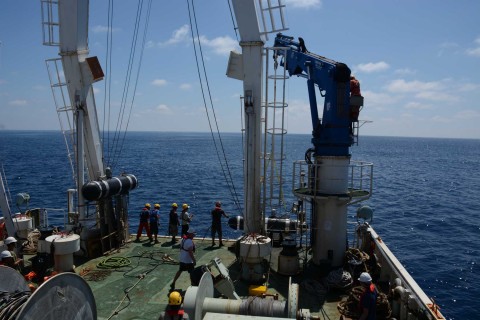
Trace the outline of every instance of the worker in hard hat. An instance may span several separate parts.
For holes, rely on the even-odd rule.
[[[16,269],[15,266],[14,259],[12,256],[10,251],[6,250],[5,250],[0,253],[0,265],[11,267],[11,268]]]
[[[4,241],[4,243],[7,247],[7,250],[10,251],[12,257],[14,262],[14,268],[20,272],[21,272],[23,264],[23,259],[18,258],[16,251],[16,247],[17,241],[14,237],[10,236],[11,237],[7,237]]]
[[[178,206],[177,203],[173,203],[169,214],[169,233],[172,237],[172,244],[176,242],[176,237],[178,233],[178,226],[180,225],[178,216],[177,211]]]
[[[161,313],[159,319],[164,320],[175,320],[188,319],[188,315],[186,314],[182,308],[182,298],[181,294],[177,291],[172,291],[169,295],[168,305],[164,312]]]
[[[151,243],[151,241],[153,241],[150,231],[149,222],[150,214],[150,210],[151,206],[150,203],[146,203],[140,214],[140,221],[139,226],[137,231],[136,242],[140,242],[140,237],[144,228],[146,229],[147,235]]]
[[[179,269],[175,275],[172,283],[171,284],[171,290],[175,289],[175,283],[183,271],[187,271],[190,276],[191,285],[192,283],[192,272],[196,264],[196,259],[194,254],[195,252],[195,245],[193,239],[195,235],[195,232],[192,228],[187,231],[186,237],[183,238],[181,242],[180,248]]]
[[[182,237],[186,235],[189,228],[189,225],[193,217],[193,214],[190,214],[189,211],[190,207],[189,205],[184,203],[182,206],[182,211],[180,215],[181,225],[181,235]]]
[[[158,237],[159,220],[160,214],[159,215],[160,204],[156,203],[158,204],[154,204],[154,210],[151,211],[150,216],[150,229],[151,233],[154,238],[154,243],[157,244],[159,243],[157,239]]]
[[[360,297],[359,306],[360,312],[360,316],[359,320],[376,320],[376,308],[377,290],[375,286],[372,282],[372,278],[369,273],[363,271],[358,279],[362,286],[364,290]]]

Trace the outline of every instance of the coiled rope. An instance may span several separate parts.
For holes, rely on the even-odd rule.
[[[1,296],[0,303],[0,320],[6,320],[15,319],[17,315],[20,311],[25,302],[30,298],[31,292],[13,292],[15,293],[2,292],[0,298]]]
[[[131,263],[130,259],[123,257],[110,257],[103,260],[97,264],[97,268],[102,269],[114,269],[129,266]]]

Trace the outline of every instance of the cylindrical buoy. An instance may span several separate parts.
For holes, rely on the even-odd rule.
[[[85,199],[89,201],[98,200],[111,196],[128,193],[131,190],[137,187],[138,183],[137,179],[134,175],[130,174],[126,174],[118,177],[114,177],[110,179],[99,181],[91,181],[83,185],[82,189],[82,193]]]
[[[296,232],[299,225],[298,221],[294,219],[284,218],[265,218],[265,224],[267,232]],[[232,229],[239,230],[243,230],[244,226],[244,221],[242,216],[235,216],[237,217],[232,217],[228,219],[228,224]]]

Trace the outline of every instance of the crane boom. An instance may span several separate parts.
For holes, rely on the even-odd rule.
[[[315,147],[315,155],[330,156],[345,156],[349,154],[349,148],[353,143],[353,138],[351,130],[350,101],[350,77],[351,71],[346,64],[339,62],[308,52],[302,38],[299,38],[299,42],[294,41],[292,37],[286,36],[279,33],[275,39],[274,47],[288,47],[288,51],[277,50],[277,56],[283,56],[280,65],[286,68],[290,76],[295,75],[307,78],[307,85],[308,89],[312,122],[313,134],[312,142]],[[323,117],[320,120],[315,91],[317,85],[324,100]]]

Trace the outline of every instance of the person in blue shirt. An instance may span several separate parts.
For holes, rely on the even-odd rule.
[[[146,229],[147,235],[151,243],[151,241],[153,241],[150,231],[149,224],[150,211],[151,205],[148,203],[146,203],[140,214],[140,221],[139,226],[137,232],[136,242],[140,241],[140,237],[144,228]]]
[[[159,219],[159,214],[160,204],[155,204],[154,206],[154,210],[151,211],[150,216],[150,229],[151,233],[154,238],[154,243],[156,244],[160,242],[157,239],[158,235]]]
[[[372,279],[369,273],[363,272],[358,279],[362,285],[362,287],[365,289],[360,297],[359,305],[360,311],[360,316],[359,320],[376,320],[376,310],[377,290],[375,286],[372,282]]]

